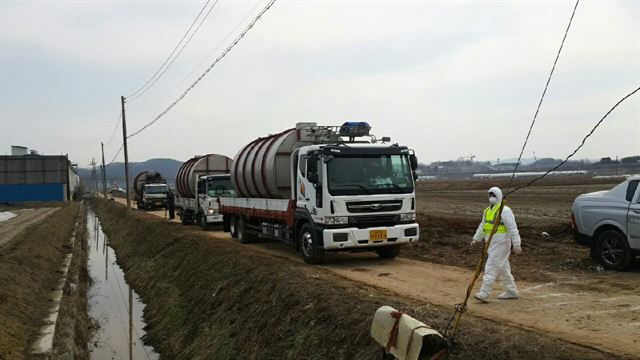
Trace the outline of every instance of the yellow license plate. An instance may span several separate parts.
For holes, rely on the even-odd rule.
[[[372,241],[377,241],[386,240],[387,238],[387,230],[370,230],[369,237],[371,242]]]

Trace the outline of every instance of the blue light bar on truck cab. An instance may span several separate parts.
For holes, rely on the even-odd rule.
[[[371,127],[367,122],[346,122],[341,125],[339,132],[340,137],[341,136],[356,137],[369,135]]]

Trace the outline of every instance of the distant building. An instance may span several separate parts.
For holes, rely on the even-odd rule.
[[[67,201],[75,199],[79,183],[79,178],[75,167],[70,162],[67,156],[55,156],[31,154],[26,153],[26,148],[15,151],[23,155],[0,156],[0,202],[48,201]]]

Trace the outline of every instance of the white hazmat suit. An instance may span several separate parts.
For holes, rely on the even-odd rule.
[[[502,212],[500,225],[504,225],[503,230],[495,233],[489,246],[482,286],[479,292],[475,294],[475,298],[482,301],[487,301],[491,293],[496,280],[501,280],[505,291],[497,297],[500,299],[517,299],[519,296],[515,281],[511,273],[509,258],[510,253],[513,247],[513,252],[517,254],[521,252],[521,240],[513,212],[509,207],[504,206]],[[473,238],[472,245],[488,240],[490,233],[484,223],[492,224],[492,219],[487,220],[487,214],[494,210],[497,216],[497,209],[500,205],[503,197],[502,191],[497,187],[492,187],[488,192],[490,196],[490,202],[491,204],[483,214],[483,218]]]

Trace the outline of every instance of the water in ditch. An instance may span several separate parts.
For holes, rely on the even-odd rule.
[[[89,254],[88,260],[89,270],[93,283],[88,293],[89,309],[89,315],[98,322],[99,327],[89,346],[92,360],[125,359],[158,359],[159,355],[150,346],[143,345],[142,338],[145,334],[144,328],[146,324],[142,317],[144,305],[134,290],[126,283],[123,270],[117,265],[115,251],[110,247],[108,237],[103,233],[101,224],[95,213],[89,208],[87,218]]]

